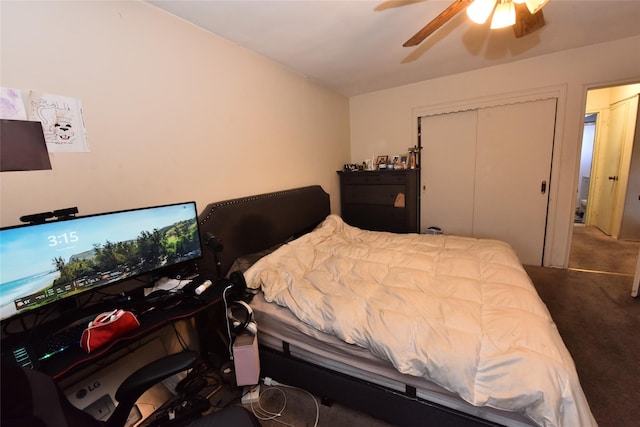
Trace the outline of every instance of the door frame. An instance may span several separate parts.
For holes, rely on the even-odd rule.
[[[478,109],[525,102],[538,101],[548,99],[556,99],[556,117],[552,156],[551,178],[548,187],[549,195],[549,201],[547,209],[547,221],[545,229],[543,256],[542,265],[546,267],[552,266],[553,260],[553,253],[557,251],[554,246],[556,242],[555,234],[562,231],[558,229],[567,221],[558,221],[560,200],[555,196],[559,193],[560,177],[560,170],[556,165],[560,165],[560,158],[562,151],[562,136],[564,132],[567,91],[567,84],[538,88],[529,90],[505,93],[455,102],[414,107],[411,112],[413,129],[419,130],[419,118],[423,116],[430,116]],[[412,145],[421,147],[421,141],[418,131],[412,134]],[[561,248],[565,254],[568,248]],[[566,220],[571,219],[571,225],[573,224],[572,219],[567,216]],[[422,184],[421,182],[420,195],[422,192]]]
[[[597,170],[598,159],[601,155],[602,144],[604,123],[608,120],[608,110],[602,109],[590,109],[585,111],[585,116],[589,114],[596,114],[594,140],[591,165],[590,176],[595,177]],[[585,222],[584,222],[586,226],[593,225],[593,219],[595,216],[595,203],[588,201]],[[589,197],[595,200],[599,199],[600,186],[596,185],[595,179],[590,179],[589,190]],[[581,134],[584,135],[584,129]],[[582,139],[581,141],[581,150],[582,148]]]
[[[640,81],[635,80],[628,82],[621,82],[595,86],[584,86],[584,116],[590,114],[596,114],[596,130],[592,158],[591,175],[593,176],[600,160],[602,145],[606,143],[607,128],[610,117],[610,110],[613,105],[635,99],[635,104],[630,108],[635,108],[636,123],[634,128],[638,128],[638,120],[640,108],[640,98],[638,94],[618,100],[607,108],[589,108],[588,101],[589,92],[604,89],[609,89],[639,85]],[[619,175],[623,177],[620,183],[620,187],[616,189],[616,198],[618,204],[614,206],[614,213],[618,215],[612,228],[612,236],[618,238],[623,231],[622,224],[626,207],[625,202],[628,190],[631,159],[634,148],[640,139],[636,134],[635,137],[624,141],[621,151],[621,159]],[[594,206],[588,201],[587,208],[587,215],[585,219],[585,225],[594,225]],[[589,196],[599,197],[598,190],[595,180],[590,180]],[[582,150],[584,126],[581,128],[579,149]],[[567,264],[570,257],[572,234],[568,244]],[[576,188],[580,178],[577,172],[576,177]]]
[[[594,174],[594,169],[596,161],[594,160],[599,154],[599,150],[600,148],[598,143],[600,129],[602,128],[603,112],[601,109],[595,109],[592,111],[586,110],[584,116],[593,115],[597,116],[595,122],[593,122],[594,130],[591,158],[591,162],[589,166],[589,185],[587,193],[587,201],[583,221],[584,226],[590,226],[594,215],[594,208],[593,200],[589,201],[598,197],[595,180],[591,179]],[[584,137],[585,127],[584,124],[581,134],[580,144],[581,154],[584,141]],[[579,173],[578,180],[578,187],[581,177]]]

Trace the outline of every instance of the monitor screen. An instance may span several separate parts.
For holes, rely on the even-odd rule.
[[[9,227],[0,229],[0,321],[78,294],[140,275],[171,267],[201,257],[202,249],[199,234],[196,206],[194,202],[183,203],[78,217],[63,220]]]

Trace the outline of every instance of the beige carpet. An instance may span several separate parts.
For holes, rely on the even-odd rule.
[[[569,262],[569,268],[581,270],[589,270],[622,274],[634,275],[638,254],[640,250],[640,242],[624,241],[615,239],[605,234],[595,227],[578,225],[574,225],[573,237]]]

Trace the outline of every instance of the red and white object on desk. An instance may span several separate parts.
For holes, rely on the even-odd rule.
[[[89,353],[112,341],[118,337],[140,326],[139,321],[133,313],[119,309],[110,312],[102,313],[89,323],[87,328],[83,332],[81,339],[81,347]]]

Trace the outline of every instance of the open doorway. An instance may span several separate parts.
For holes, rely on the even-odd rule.
[[[598,113],[586,113],[584,123],[582,143],[578,184],[578,188],[576,201],[575,220],[575,224],[584,224],[586,220],[587,208],[589,197],[589,190],[593,157],[593,152],[595,140],[595,132]]]
[[[569,268],[629,275],[633,276],[640,247],[640,187],[640,148],[640,133],[638,129],[638,95],[640,91],[640,83],[589,90],[587,95],[581,156],[575,205],[575,222],[569,262]]]

